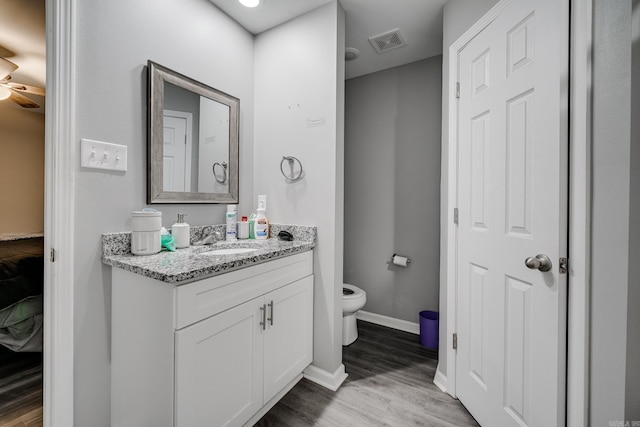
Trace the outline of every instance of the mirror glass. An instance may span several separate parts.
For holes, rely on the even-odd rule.
[[[238,203],[238,123],[239,103],[238,99],[149,61],[149,168],[148,203]]]

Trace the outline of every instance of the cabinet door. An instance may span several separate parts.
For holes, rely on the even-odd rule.
[[[264,401],[267,402],[307,367],[312,361],[313,307],[313,276],[309,276],[265,295],[265,304],[267,304],[267,332],[264,336]]]
[[[175,333],[176,345],[175,391],[176,427],[241,425],[263,406],[263,369],[262,360],[263,348],[262,315],[263,298],[260,297],[197,323]]]

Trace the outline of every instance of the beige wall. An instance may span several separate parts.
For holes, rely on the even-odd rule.
[[[44,160],[45,116],[39,113],[12,108],[0,103],[0,196],[1,200],[0,219],[0,234],[27,233],[41,232],[44,228]]]

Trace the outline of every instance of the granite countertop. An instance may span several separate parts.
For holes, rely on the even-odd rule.
[[[270,224],[270,235],[275,236],[283,229],[293,233],[294,241],[281,241],[276,238],[271,238],[263,241],[255,240],[239,240],[235,242],[220,241],[212,245],[190,247],[170,252],[164,249],[158,254],[143,256],[136,256],[130,253],[131,232],[103,234],[102,242],[103,250],[102,262],[105,264],[168,283],[181,284],[190,282],[240,269],[278,258],[310,250],[315,247],[316,227]],[[230,255],[203,255],[204,252],[226,248],[255,248],[255,251]],[[197,241],[206,227],[198,226],[191,229],[191,241]],[[215,225],[212,229],[224,232],[225,225]]]

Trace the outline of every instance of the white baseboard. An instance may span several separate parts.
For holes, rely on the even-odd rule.
[[[360,320],[384,326],[403,331],[419,335],[420,331],[419,323],[415,323],[382,315],[359,310],[356,315],[357,319]]]
[[[440,365],[438,364],[433,382],[441,391],[446,393],[447,391],[447,378],[440,370]]]
[[[335,372],[331,373],[325,370],[319,368],[313,365],[308,366],[303,373],[304,377],[311,381],[331,390],[336,391],[341,385],[347,377],[348,375],[345,371],[345,367],[342,363]]]

